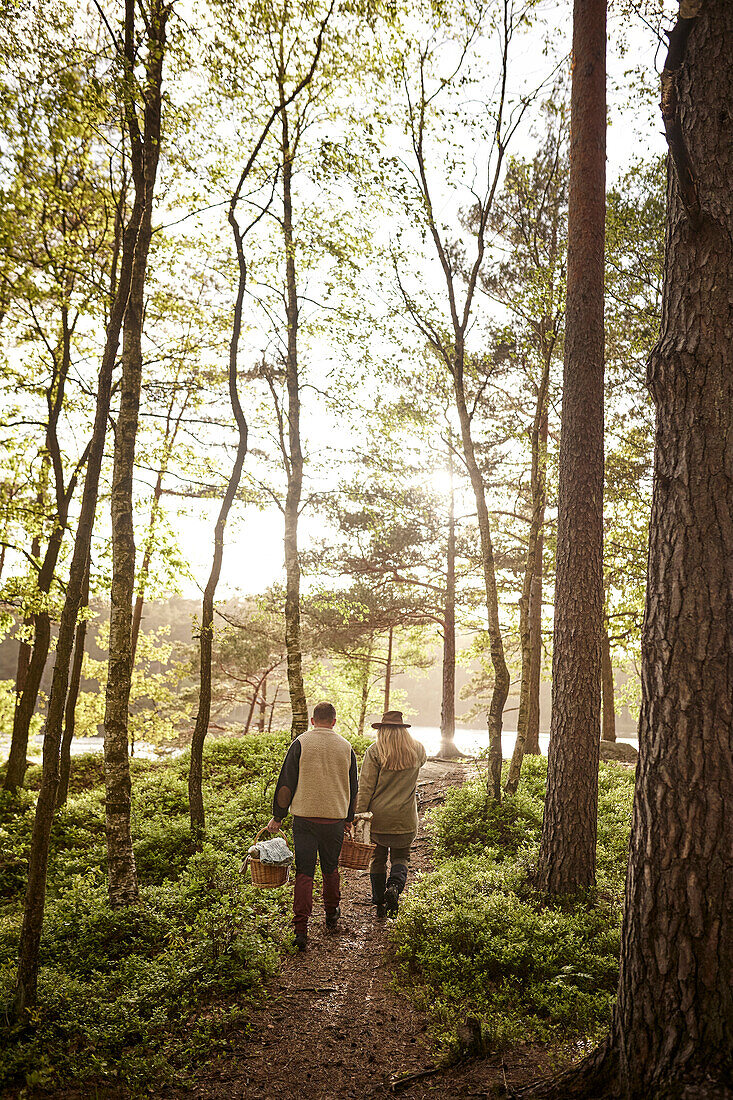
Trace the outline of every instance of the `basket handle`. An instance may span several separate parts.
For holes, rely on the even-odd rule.
[[[256,835],[252,843],[254,846],[257,842],[264,832],[269,831],[265,825]],[[281,827],[278,831],[280,833],[287,838]],[[273,836],[277,834],[269,834]]]

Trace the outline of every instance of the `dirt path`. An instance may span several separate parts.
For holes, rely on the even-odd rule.
[[[320,898],[315,898],[306,953],[284,958],[279,975],[271,982],[265,1007],[255,1011],[246,1033],[231,1033],[228,1055],[205,1067],[191,1091],[165,1093],[166,1097],[262,1100],[358,1100],[399,1095],[407,1099],[491,1095],[498,1084],[518,1084],[544,1067],[536,1052],[520,1052],[505,1063],[500,1056],[467,1062],[410,1084],[398,1082],[399,1077],[425,1070],[435,1063],[428,1035],[429,1019],[393,986],[394,970],[385,922],[376,922],[370,900],[368,871],[342,870],[342,930],[336,934],[326,932]],[[412,872],[430,869],[430,841],[424,826],[424,812],[443,801],[445,789],[472,774],[470,765],[430,761],[420,774],[420,829],[413,850]]]

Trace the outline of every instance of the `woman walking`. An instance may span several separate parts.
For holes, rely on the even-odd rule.
[[[418,773],[427,758],[425,748],[408,734],[409,727],[400,711],[386,711],[381,721],[371,725],[377,732],[377,739],[366,751],[362,764],[355,813],[372,812],[371,838],[376,848],[370,867],[372,898],[378,917],[395,916],[398,910],[398,898],[406,883],[411,846],[417,831],[418,822],[416,789]],[[387,879],[388,855],[390,862],[390,871]]]

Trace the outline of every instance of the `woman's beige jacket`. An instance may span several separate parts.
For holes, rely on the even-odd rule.
[[[373,815],[371,827],[373,833],[394,834],[403,834],[416,831],[418,823],[416,789],[419,770],[426,761],[427,755],[424,747],[416,742],[418,765],[401,770],[393,770],[382,767],[376,742],[368,746],[362,763],[355,812],[360,813],[371,811]]]

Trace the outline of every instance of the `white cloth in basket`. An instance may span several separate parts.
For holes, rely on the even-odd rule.
[[[261,862],[281,866],[288,866],[294,861],[294,855],[289,849],[285,840],[281,837],[273,837],[273,838],[259,841],[249,848],[249,854],[258,857]]]

